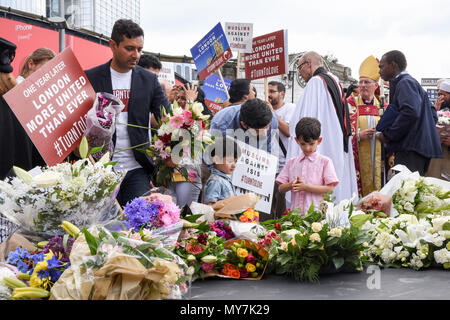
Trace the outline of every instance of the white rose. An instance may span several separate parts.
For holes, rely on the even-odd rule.
[[[38,187],[44,188],[56,185],[62,178],[62,174],[58,172],[47,171],[37,176],[33,177],[32,182],[37,184]]]
[[[313,222],[311,226],[313,231],[316,232],[320,232],[322,229],[322,225],[321,223]]]
[[[192,112],[198,117],[202,116],[203,115],[202,113],[204,108],[202,104],[197,102],[192,105]]]
[[[434,254],[435,261],[440,264],[442,264],[450,262],[450,251],[449,251],[445,248],[443,248],[443,249],[435,251]]]

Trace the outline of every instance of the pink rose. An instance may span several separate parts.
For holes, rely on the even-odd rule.
[[[192,116],[192,113],[188,110],[184,110],[182,114],[182,115],[184,119],[184,124],[188,126],[192,126],[194,124],[194,120]]]
[[[252,254],[248,254],[246,258],[246,261],[247,263],[256,264],[255,258]]]

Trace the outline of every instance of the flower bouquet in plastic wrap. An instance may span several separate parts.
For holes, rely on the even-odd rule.
[[[213,223],[205,221],[199,224],[194,222],[201,215],[192,215],[183,218],[189,223],[181,233],[176,246],[175,253],[181,257],[189,265],[188,273],[192,276],[194,280],[198,278],[204,278],[218,275],[225,259],[225,241],[235,237],[229,225],[225,222],[221,221],[217,221]]]
[[[111,155],[113,151],[113,145],[112,138],[115,131],[116,119],[125,106],[120,99],[109,93],[97,93],[95,101],[91,109],[88,111],[86,121],[86,130],[84,134],[88,140],[91,147],[104,147],[91,155],[97,161],[105,154],[109,151]]]
[[[112,219],[116,214],[114,201],[125,172],[114,172],[112,165],[102,160],[94,164],[85,158],[73,163],[64,162],[55,166],[39,168],[39,173],[33,176],[28,172],[19,168],[14,168],[17,177],[0,181],[0,212],[11,221],[20,226],[20,233],[41,237],[45,239],[58,234],[61,222],[66,220],[82,227],[93,225],[100,221]],[[81,152],[86,156],[87,152]]]
[[[142,229],[136,232],[132,229],[119,231],[111,231],[104,227],[97,225],[88,229],[83,228],[73,244],[70,256],[70,266],[53,286],[51,290],[51,299],[60,300],[142,300],[181,299],[188,293],[190,277],[186,274],[187,266],[181,258],[172,253],[173,248],[164,244],[165,235],[157,235],[150,232],[145,234]]]
[[[201,103],[194,103],[189,105],[188,109],[180,108],[175,101],[173,107],[168,113],[163,107],[161,111],[162,118],[158,121],[159,127],[157,134],[153,135],[150,147],[146,149],[141,150],[151,157],[156,159],[156,165],[159,169],[156,179],[157,185],[168,187],[173,178],[174,173],[179,174],[186,181],[193,181],[195,177],[193,172],[189,172],[186,168],[195,164],[201,164],[201,154],[205,151],[207,146],[213,143],[214,137],[208,132],[209,122],[209,115],[202,114],[203,106]]]
[[[16,300],[33,299],[46,299],[50,297],[50,291],[55,282],[57,282],[63,272],[70,267],[70,262],[69,258],[75,238],[79,231],[76,227],[65,221],[61,227],[71,233],[64,233],[62,229],[60,235],[54,236],[48,241],[42,241],[35,246],[21,241],[20,245],[16,244],[8,254],[5,263],[0,264],[0,298]]]

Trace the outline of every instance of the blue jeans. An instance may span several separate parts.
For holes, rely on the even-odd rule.
[[[123,207],[130,201],[141,196],[146,193],[150,190],[150,182],[151,178],[149,174],[142,168],[138,168],[127,172],[127,173],[120,187],[117,197],[119,204]]]

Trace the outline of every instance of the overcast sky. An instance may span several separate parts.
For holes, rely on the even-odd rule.
[[[282,29],[288,29],[288,50],[290,54],[304,51],[313,50],[322,55],[333,55],[341,63],[351,68],[353,77],[357,78],[360,63],[371,54],[380,59],[383,53],[395,49],[402,51],[406,56],[408,64],[407,70],[418,80],[425,77],[440,78],[450,76],[450,1],[446,0],[379,0],[365,1],[343,0],[339,1],[327,0],[312,1],[292,0],[239,0],[217,1],[196,0],[184,1],[169,0],[145,1],[141,2],[141,24],[145,33],[145,50],[162,54],[191,56],[190,49],[220,21],[224,27],[225,22],[253,23],[253,37],[258,36]]]

